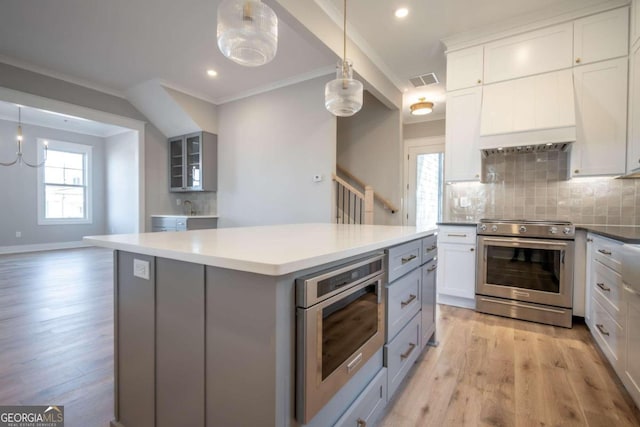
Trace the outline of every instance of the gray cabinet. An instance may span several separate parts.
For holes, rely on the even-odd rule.
[[[169,166],[170,192],[217,191],[217,135],[204,132],[199,132],[169,139]]]
[[[436,276],[437,260],[433,259],[421,267],[422,278],[421,301],[422,331],[421,348],[424,348],[434,334],[435,330],[436,300]]]
[[[217,218],[208,216],[199,217],[197,216],[163,216],[157,215],[152,217],[152,232],[182,231],[217,228]]]

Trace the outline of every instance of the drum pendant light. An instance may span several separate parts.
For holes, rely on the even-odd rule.
[[[276,55],[278,39],[278,18],[273,10],[259,0],[224,0],[218,5],[217,16],[217,44],[224,56],[241,65],[251,67],[261,66],[271,61]]]
[[[346,58],[346,45],[347,41],[346,26],[346,0],[344,0],[344,19],[343,26],[344,30],[343,39],[343,59],[338,62],[335,79],[327,83],[325,87],[325,106],[329,112],[337,116],[344,117],[348,117],[353,115],[361,109],[363,104],[363,85],[360,81],[353,79],[352,63]]]

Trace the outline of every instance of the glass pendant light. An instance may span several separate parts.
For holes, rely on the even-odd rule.
[[[259,0],[225,0],[220,3],[217,13],[217,44],[224,56],[241,65],[252,67],[263,65],[271,61],[276,56],[278,37],[278,20],[274,11]]]
[[[343,43],[343,60],[338,62],[336,78],[325,85],[325,106],[332,114],[342,117],[348,117],[353,115],[361,109],[363,104],[363,85],[360,81],[353,79],[352,63],[346,57],[346,44],[347,40],[346,29],[346,0],[344,0],[344,21],[343,26],[344,30]]]

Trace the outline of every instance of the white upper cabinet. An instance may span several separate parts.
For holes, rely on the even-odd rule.
[[[573,84],[572,70],[568,69],[493,84],[484,86],[480,134],[484,136],[535,130],[545,131],[540,140],[519,141],[522,143],[561,142],[569,140],[571,135],[575,136],[574,129],[568,129],[569,135],[563,132],[557,141],[549,134],[548,129],[575,127]],[[481,148],[496,148],[490,146],[486,146],[482,137],[481,142]]]
[[[632,50],[630,58],[631,63],[630,68],[629,103],[629,111],[627,157],[627,173],[634,172],[640,170],[640,43],[637,43]]]
[[[445,181],[480,181],[481,161],[479,147],[479,135],[480,113],[482,98],[482,86],[447,93],[446,114],[445,174]]]
[[[631,7],[631,41],[632,47],[640,38],[640,0],[633,0]]]
[[[478,86],[483,83],[483,54],[484,50],[483,46],[477,46],[453,52],[447,54],[447,82],[446,80],[447,91],[451,91],[471,87]]]
[[[574,24],[574,62],[576,65],[581,64],[586,64],[603,60],[624,56],[628,55],[628,35],[629,11],[627,7],[617,9],[576,20]]]
[[[484,83],[490,83],[522,77],[571,67],[573,63],[573,23],[569,22],[511,37],[489,43],[484,46]]]
[[[574,68],[574,80],[576,96],[576,113],[577,139],[573,146],[571,155],[572,173],[573,177],[625,174],[627,98],[628,61],[626,57],[618,59],[595,63]]]

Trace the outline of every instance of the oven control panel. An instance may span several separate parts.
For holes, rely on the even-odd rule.
[[[574,239],[575,235],[575,227],[569,223],[537,221],[525,222],[501,222],[497,220],[489,222],[481,222],[478,224],[477,231],[479,235],[507,236],[514,236],[540,238],[561,239]]]

